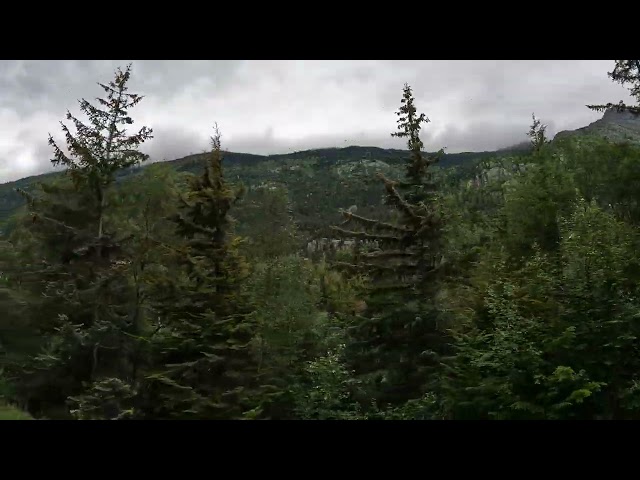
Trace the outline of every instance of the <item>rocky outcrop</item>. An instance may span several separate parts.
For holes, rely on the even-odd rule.
[[[364,241],[356,242],[355,240],[343,239],[319,238],[308,242],[306,249],[308,255],[332,253],[343,251],[352,251],[358,246],[364,250],[368,250],[378,248],[378,243],[375,241]]]
[[[616,109],[609,109],[604,113],[602,118],[584,127],[571,131],[563,131],[558,133],[554,139],[560,139],[575,135],[598,135],[613,141],[630,141],[634,143],[640,143],[640,115],[635,115],[627,111],[618,112]]]

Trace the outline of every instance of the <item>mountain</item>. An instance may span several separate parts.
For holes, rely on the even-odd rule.
[[[385,149],[376,147],[360,146],[351,146],[343,148],[333,148],[315,149],[283,154],[263,155],[229,152],[225,152],[224,156],[225,166],[255,166],[261,163],[271,161],[287,161],[313,159],[317,160],[320,164],[330,166],[342,163],[363,160],[376,160],[391,163],[401,163],[407,158],[408,151],[396,149]],[[494,155],[495,152],[487,151],[483,152],[466,152],[451,154],[444,154],[439,164],[442,167],[448,167],[464,163],[471,159],[479,158]],[[167,162],[179,171],[189,171],[195,167],[200,171],[201,163],[208,153],[189,155],[189,156]]]
[[[408,151],[367,146],[350,146],[345,148],[329,148],[308,150],[284,154],[260,155],[232,152],[225,152],[224,158],[228,176],[241,181],[249,187],[271,182],[286,185],[290,192],[292,201],[298,208],[298,219],[311,228],[319,226],[321,209],[325,219],[327,212],[345,208],[366,198],[379,197],[379,185],[368,183],[362,179],[369,176],[377,169],[399,169],[407,156]],[[640,118],[628,113],[609,110],[598,120],[585,127],[572,131],[559,132],[553,140],[576,136],[602,136],[614,141],[629,141],[640,144]],[[55,172],[25,178],[0,185],[0,227],[25,201],[16,191],[16,187],[30,192],[38,183],[53,179],[61,173]],[[441,168],[466,165],[483,158],[522,154],[530,149],[528,141],[494,151],[453,153],[443,155],[439,164]],[[179,172],[200,173],[207,154],[203,153],[163,162]],[[117,181],[125,181],[138,173],[143,166],[121,172]],[[369,189],[358,193],[357,189]],[[319,203],[316,198],[323,198]]]
[[[640,117],[627,112],[619,112],[615,109],[609,109],[604,113],[602,118],[584,127],[571,131],[563,131],[558,133],[554,139],[562,139],[571,136],[596,136],[603,137],[613,142],[624,142],[628,141],[635,144],[640,144]]]
[[[361,163],[378,163],[383,166],[400,166],[409,153],[403,150],[361,146],[350,146],[345,148],[329,148],[308,150],[284,154],[260,155],[232,152],[225,152],[224,157],[227,174],[251,185],[267,182],[290,183],[303,181],[304,193],[313,193],[313,188],[320,188],[316,184],[308,186],[304,180],[293,174],[296,169],[304,167],[313,172],[325,171],[322,183],[326,183],[334,174],[339,176],[351,171]],[[16,181],[0,184],[0,225],[25,203],[23,197],[16,192],[16,187],[30,192],[38,183],[48,181],[58,176],[59,171],[35,176],[27,177]],[[169,161],[162,162],[180,172],[200,173],[208,153],[200,153]],[[446,154],[442,157],[439,165],[444,168],[462,164],[477,159],[494,155],[494,152],[464,152],[453,154]],[[144,166],[129,169],[120,173],[116,181],[124,181],[139,172]],[[332,199],[338,202],[342,195],[333,195]]]

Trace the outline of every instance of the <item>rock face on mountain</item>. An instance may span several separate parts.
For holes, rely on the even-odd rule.
[[[573,131],[565,131],[559,132],[554,139],[560,139],[568,136],[579,135],[596,135],[601,136],[615,142],[626,141],[640,144],[640,117],[628,112],[619,112],[614,109],[609,109],[604,114],[602,118],[594,122],[589,125]]]
[[[640,115],[635,115],[627,111],[618,112],[614,109],[610,109],[605,112],[602,119],[594,123],[602,122],[605,123],[615,123],[640,131]]]

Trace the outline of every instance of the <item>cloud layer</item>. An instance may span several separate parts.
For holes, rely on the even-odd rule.
[[[627,90],[609,79],[606,74],[615,65],[612,60],[582,61],[349,61],[135,61],[129,90],[147,96],[131,113],[138,127],[147,125],[153,128],[155,138],[147,143],[144,149],[155,160],[168,160],[207,149],[212,125],[217,121],[222,131],[223,148],[234,151],[263,154],[280,153],[311,148],[368,145],[403,149],[403,141],[391,137],[404,82],[412,85],[419,111],[425,112],[432,122],[425,127],[423,140],[428,150],[446,147],[449,152],[492,150],[524,141],[533,113],[549,125],[549,134],[583,126],[597,119],[600,115],[587,109],[585,104],[629,99]],[[51,151],[47,144],[48,133],[62,141],[59,123],[68,109],[78,114],[77,99],[84,98],[90,100],[103,93],[95,82],[109,82],[116,67],[130,62],[125,60],[108,61],[0,61],[0,183],[51,170]]]

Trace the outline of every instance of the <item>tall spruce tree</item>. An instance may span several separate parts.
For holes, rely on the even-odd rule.
[[[240,239],[233,234],[233,220],[229,212],[242,193],[241,189],[233,190],[224,179],[218,127],[212,140],[213,148],[203,175],[199,177],[192,177],[188,191],[182,198],[180,212],[174,219],[179,234],[184,238],[186,243],[174,252],[182,268],[157,286],[157,309],[160,314],[159,332],[154,338],[157,367],[148,377],[145,390],[145,418],[222,419],[240,419],[255,406],[258,371],[251,344],[255,334],[254,320],[250,314],[252,310],[243,289],[243,282],[247,275],[247,264],[238,252]]]
[[[99,83],[107,97],[97,99],[98,107],[84,99],[80,101],[80,109],[88,119],[88,124],[68,112],[66,117],[74,124],[75,132],[61,122],[66,142],[66,153],[50,135],[49,142],[54,151],[53,165],[65,167],[66,178],[56,184],[42,185],[40,193],[35,195],[21,192],[27,198],[31,220],[29,228],[39,246],[25,268],[33,286],[47,301],[35,305],[30,314],[32,321],[46,338],[46,350],[17,372],[22,397],[36,414],[53,409],[60,415],[64,414],[70,396],[82,395],[94,382],[113,377],[126,382],[133,382],[128,354],[131,349],[131,336],[136,334],[139,326],[132,320],[131,291],[127,276],[126,240],[110,229],[108,223],[110,208],[108,200],[117,172],[146,160],[147,156],[137,148],[153,135],[147,126],[130,136],[125,128],[134,122],[127,111],[142,100],[142,96],[128,92],[127,84],[131,76],[131,64],[124,71],[117,69],[114,80],[106,84]]]
[[[430,119],[423,113],[417,114],[411,87],[405,84],[401,101],[401,106],[396,113],[398,117],[398,131],[391,134],[392,137],[407,138],[407,144],[410,155],[406,163],[405,181],[401,184],[404,188],[411,187],[415,190],[420,191],[434,187],[429,183],[431,176],[428,167],[439,160],[439,156],[427,157],[423,152],[424,145],[419,136],[422,125],[430,122]],[[409,194],[407,197],[411,196],[415,198],[416,193],[414,190],[413,195]]]
[[[374,385],[372,393],[379,404],[398,404],[421,396],[428,381],[426,369],[433,364],[434,356],[441,346],[442,336],[438,326],[438,316],[434,302],[438,287],[437,276],[441,262],[440,252],[441,218],[430,173],[429,166],[438,161],[440,153],[432,156],[425,155],[419,135],[421,125],[429,121],[424,114],[417,115],[411,88],[405,84],[402,104],[398,112],[398,132],[391,135],[407,139],[410,155],[406,163],[405,182],[393,181],[378,173],[385,187],[386,203],[396,212],[397,222],[385,222],[360,216],[350,211],[342,211],[346,221],[339,227],[333,227],[333,231],[340,236],[368,242],[377,246],[370,251],[357,253],[354,263],[335,265],[368,274],[369,280],[366,293],[367,310],[359,317],[353,332],[353,341],[348,352],[354,369]],[[356,228],[346,229],[346,224],[352,224]]]

